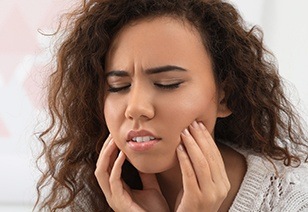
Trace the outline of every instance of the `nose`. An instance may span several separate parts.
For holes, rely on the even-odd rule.
[[[125,113],[125,117],[128,119],[135,120],[135,121],[144,120],[144,121],[152,119],[155,115],[155,112],[153,102],[153,96],[149,90],[141,86],[131,86],[131,88],[129,92],[127,106]]]

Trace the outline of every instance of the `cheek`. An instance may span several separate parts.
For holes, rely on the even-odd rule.
[[[106,98],[104,106],[104,114],[107,126],[112,136],[115,136],[115,139],[118,134],[117,132],[119,131],[122,121],[123,123],[123,118],[124,116],[122,104],[118,103],[117,104],[112,101],[112,99]]]
[[[217,114],[217,109],[216,96],[214,92],[192,92],[180,95],[176,98],[172,98],[167,101],[163,101],[166,103],[161,107],[165,109],[164,114],[169,114],[167,122],[169,123],[169,126],[177,126],[178,130],[182,130],[187,127],[195,120],[202,121],[210,132],[212,132],[214,128],[216,122]]]

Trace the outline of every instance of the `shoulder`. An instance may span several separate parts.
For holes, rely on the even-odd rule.
[[[308,208],[308,167],[307,163],[303,163],[298,167],[293,167],[285,166],[282,161],[270,160],[263,156],[249,151],[239,151],[245,156],[247,164],[247,171],[239,191],[230,210],[231,211],[257,211],[300,211]]]
[[[308,210],[308,163],[303,163],[298,167],[288,167],[284,166],[279,163],[280,169],[277,176],[275,176],[274,181],[277,181],[277,185],[275,189],[279,189],[279,193],[275,197],[280,201],[276,203],[275,208],[279,208],[279,211],[304,211]]]

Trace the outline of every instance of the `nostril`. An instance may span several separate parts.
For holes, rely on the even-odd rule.
[[[126,118],[129,119],[139,120],[140,119],[151,119],[154,115],[155,114],[153,102],[154,97],[152,94],[151,89],[147,86],[148,84],[144,81],[138,80],[140,81],[135,81],[135,82],[131,88],[128,97],[127,107],[125,113]]]
[[[153,105],[149,104],[150,103],[146,104],[143,102],[144,103],[134,104],[128,105],[128,106],[125,112],[125,117],[128,119],[136,120],[143,119],[151,119],[153,118],[155,113]]]

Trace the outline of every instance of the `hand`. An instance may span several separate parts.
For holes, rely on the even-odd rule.
[[[124,153],[120,152],[118,156],[117,155],[118,149],[112,139],[110,135],[105,142],[100,153],[97,163],[97,167],[95,171],[95,175],[97,179],[99,184],[105,195],[107,201],[109,205],[113,210],[117,212],[124,211],[132,211],[136,212],[147,211],[169,211],[169,209],[166,201],[162,194],[158,183],[155,174],[149,174],[139,173],[141,180],[143,184],[143,190],[134,190],[130,189],[128,185],[121,179],[121,168],[124,162],[126,157]]]
[[[175,208],[179,211],[218,211],[227,194],[230,189],[230,184],[227,176],[222,158],[218,149],[213,139],[202,123],[197,123],[196,121],[189,126],[190,132],[187,129],[181,134],[182,142],[185,146],[185,150],[181,143],[177,149],[177,153],[182,173],[183,189],[178,196]]]

